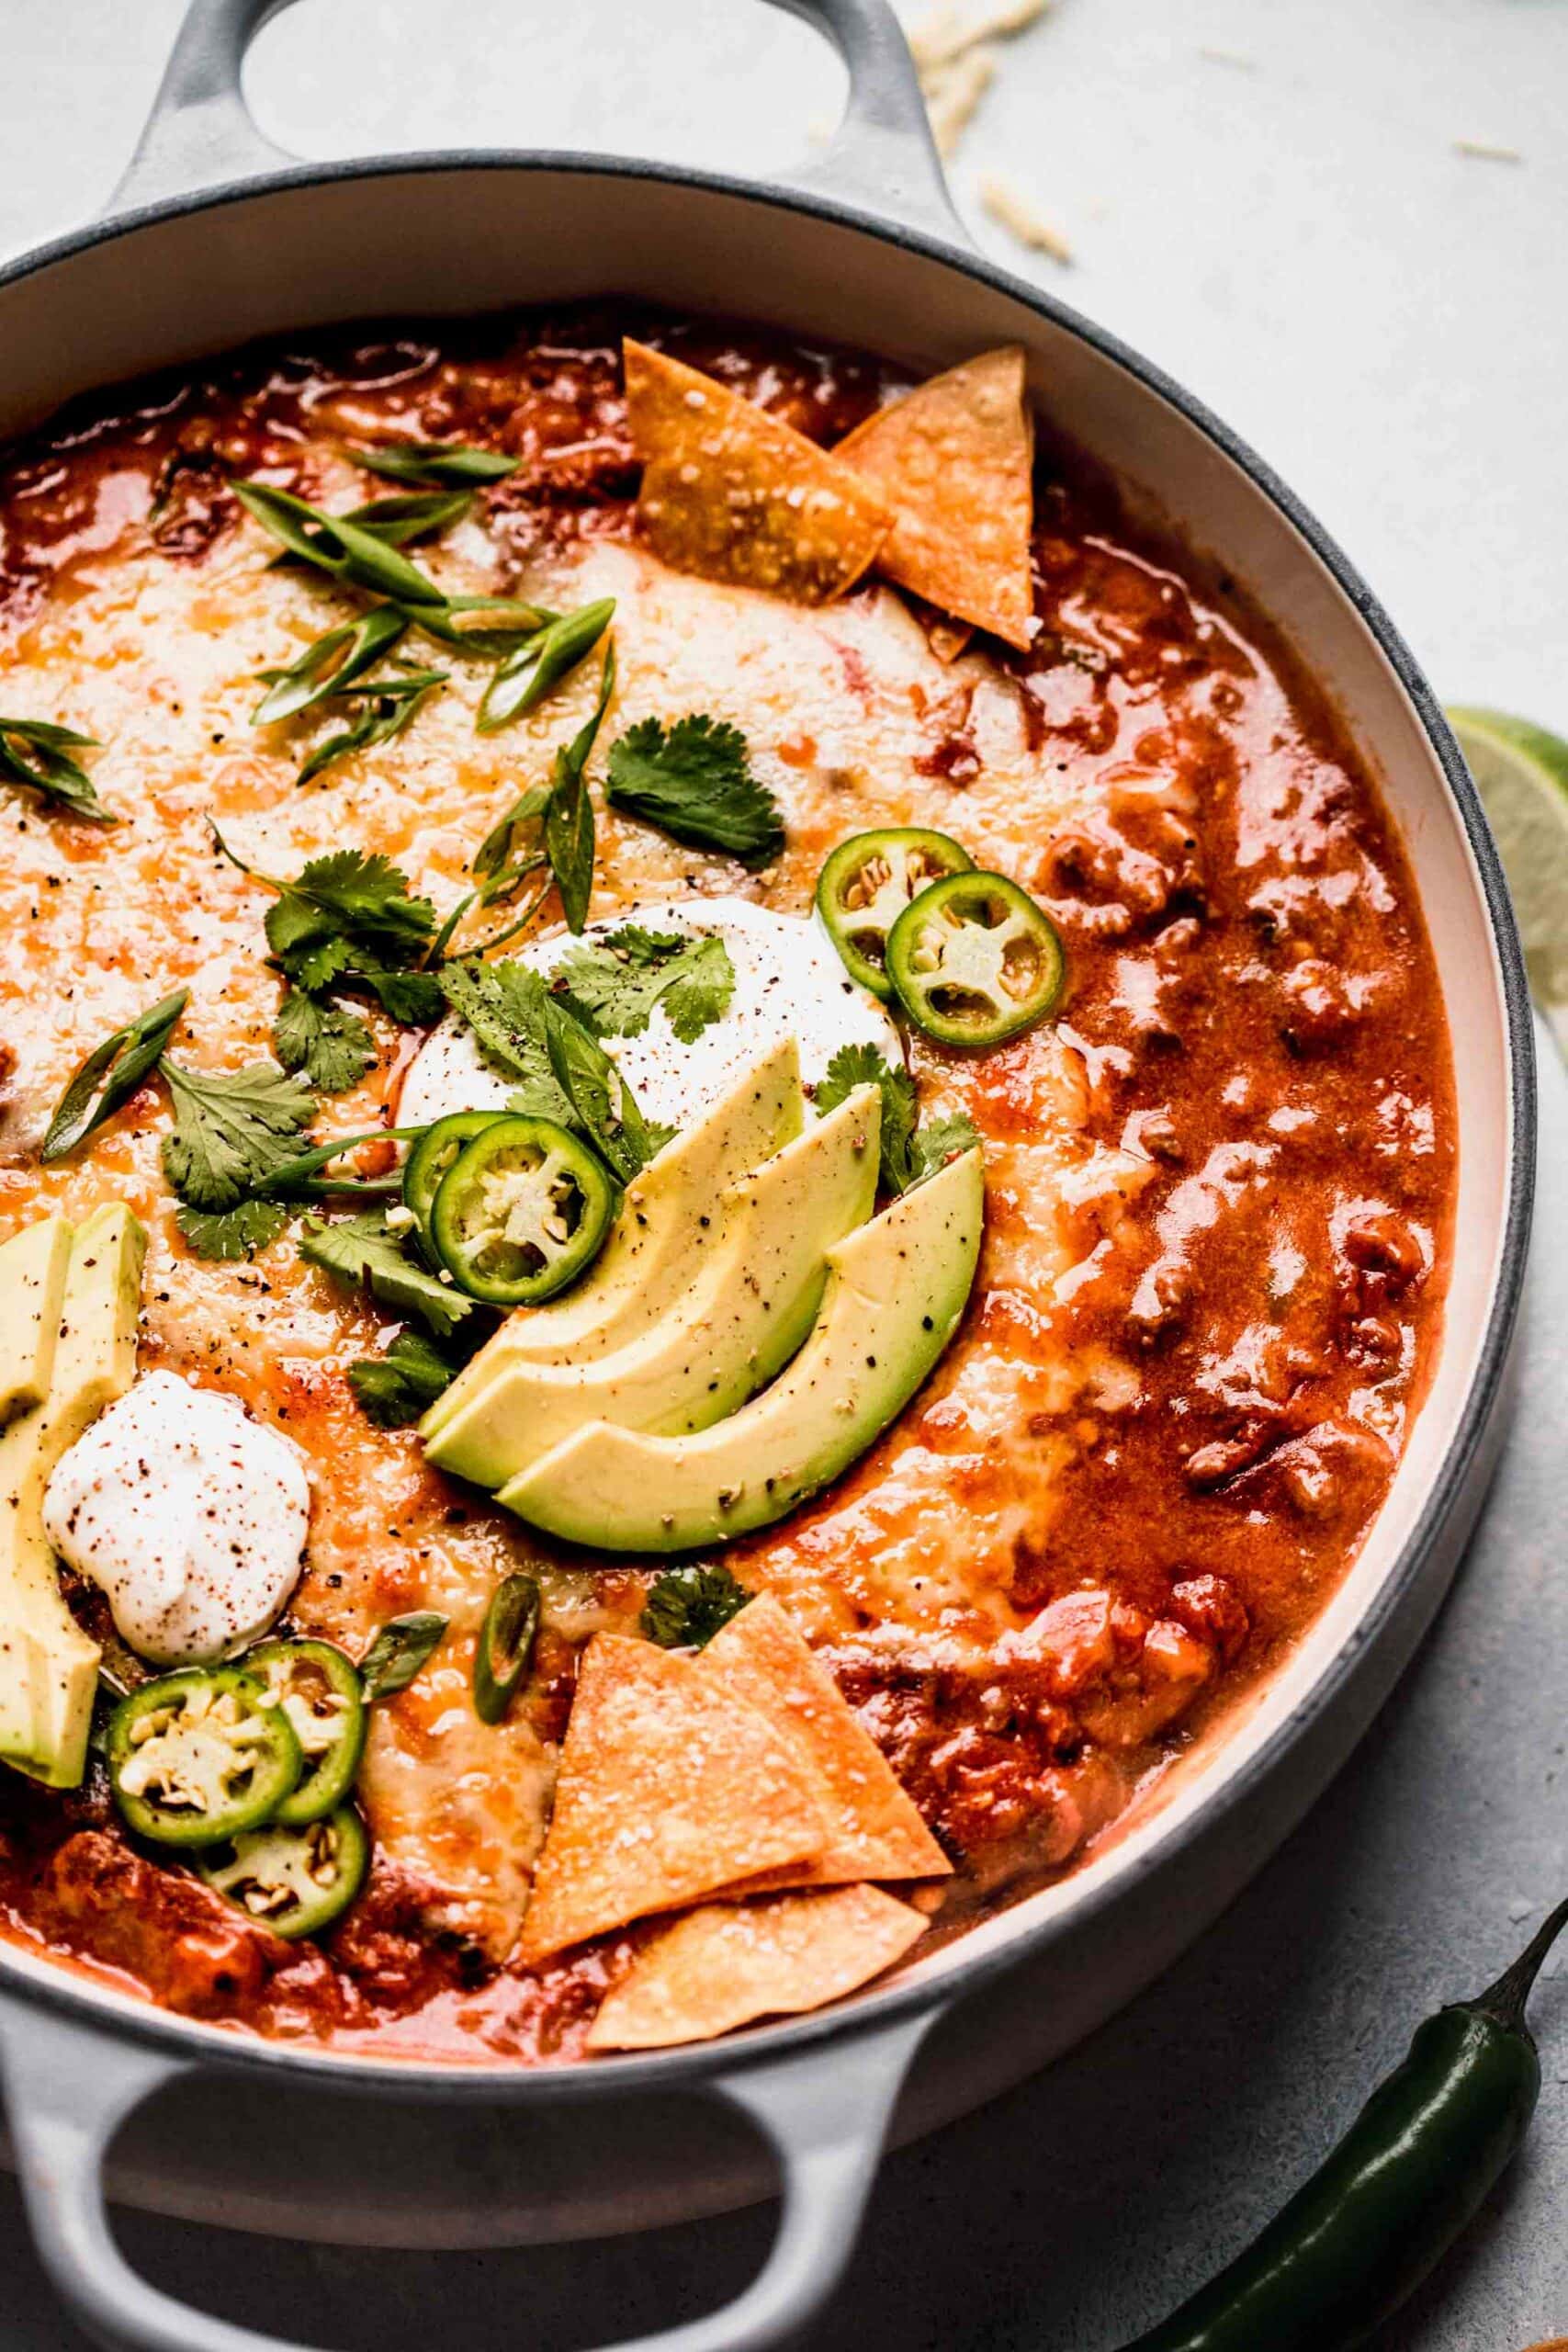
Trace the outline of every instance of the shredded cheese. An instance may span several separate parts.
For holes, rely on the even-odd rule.
[[[995,52],[981,47],[967,51],[959,60],[922,82],[932,134],[940,154],[945,161],[952,158],[996,72]]]
[[[978,18],[967,19],[947,0],[909,34],[909,47],[923,83],[928,74],[937,73],[959,61],[967,51],[996,40],[1011,38],[1041,19],[1051,2],[1045,0],[1006,0]]]
[[[1040,20],[1052,0],[1001,0],[979,16],[966,16],[949,0],[943,0],[909,35],[909,44],[938,151],[946,161],[953,155],[997,70],[996,40],[1010,39]]]
[[[1062,234],[1038,215],[1018,190],[998,175],[987,174],[979,182],[979,198],[987,214],[1026,247],[1042,253],[1064,266],[1070,266],[1073,258],[1071,247]]]

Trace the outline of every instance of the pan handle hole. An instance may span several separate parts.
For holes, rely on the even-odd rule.
[[[753,177],[789,170],[826,142],[844,110],[848,80],[838,54],[813,29],[763,0],[682,0],[678,8],[640,0],[577,0],[566,9],[536,0],[477,0],[434,17],[424,0],[302,0],[273,18],[257,35],[245,63],[245,98],[259,128],[290,153],[313,162],[434,149],[510,148],[582,151],[681,164]]]

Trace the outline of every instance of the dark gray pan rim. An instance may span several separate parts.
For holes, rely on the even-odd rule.
[[[974,1995],[1082,1920],[1094,1918],[1235,1810],[1330,1706],[1367,1647],[1399,1608],[1477,1458],[1504,1378],[1527,1265],[1534,1179],[1537,1112],[1530,998],[1513,910],[1486,818],[1438,700],[1401,635],[1371,588],[1314,516],[1250,447],[1166,372],[1048,293],[975,254],[815,193],[672,165],[571,153],[455,150],[294,167],[152,205],[57,239],[0,269],[0,289],[145,225],[275,193],[356,180],[478,171],[526,172],[682,185],[758,206],[814,216],[941,265],[1012,299],[1083,341],[1173,407],[1245,472],[1317,556],[1368,628],[1419,718],[1458,808],[1479,876],[1499,960],[1507,1027],[1514,1142],[1496,1284],[1463,1412],[1415,1527],[1357,1630],[1268,1740],[1193,1815],[1081,1898],[1066,1919],[1051,1920],[928,1984],[893,1984],[816,2018],[753,2030],[716,2045],[534,2069],[380,2061],[355,2053],[312,2052],[184,2019],[86,1983],[58,1965],[40,1982],[0,1948],[0,1984],[51,2011],[197,2064],[358,2095],[495,2105],[541,2104],[686,2090],[760,2064],[814,2053]]]

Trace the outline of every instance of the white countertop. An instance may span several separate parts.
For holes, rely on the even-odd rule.
[[[1445,697],[1501,704],[1568,729],[1568,0],[1061,0],[1050,17],[1014,42],[953,170],[967,215],[980,169],[1001,172],[1070,239],[1071,268],[1023,254],[984,222],[980,241],[1184,379],[1275,464],[1365,571]],[[1562,1769],[1568,1592],[1562,1571],[1564,1265],[1557,1250],[1537,1266],[1519,1420],[1481,1538],[1438,1632],[1337,1790],[1237,1906],[1157,1988],[1047,2076],[890,2163],[850,2280],[812,2342],[836,2349],[1043,2346],[1114,2343],[1237,2243],[1310,2165],[1432,1999],[1472,1989],[1568,1878]],[[248,86],[267,131],[310,156],[446,143],[603,146],[738,169],[784,167],[841,96],[842,74],[809,30],[745,0],[471,0],[440,18],[409,0],[302,0],[258,44]],[[649,2325],[731,2292],[767,2235],[760,2214],[603,2248],[405,2259],[218,2241],[172,2223],[134,2222],[130,2241],[161,2277],[235,2314],[389,2352],[458,2315],[470,2351]],[[182,0],[0,0],[0,255],[87,218],[118,177],[158,78]],[[1389,2344],[1397,2352],[1509,2352],[1568,2328],[1568,1957],[1538,1999],[1548,2086],[1529,2154],[1505,2199]],[[0,2185],[4,2352],[60,2352],[68,2339],[24,2241],[13,2190]],[[1548,1071],[1547,1237],[1568,1216],[1568,1086]],[[1517,150],[1517,164],[1456,153],[1459,139]]]
[[[1568,6],[1563,0],[1062,0],[1013,42],[953,168],[960,202],[984,244],[1134,344],[1190,385],[1269,458],[1338,537],[1396,618],[1443,697],[1509,707],[1568,729]],[[668,156],[739,171],[784,168],[835,115],[844,81],[837,62],[810,29],[754,0],[466,0],[430,38],[430,12],[408,0],[299,0],[255,45],[247,84],[264,129],[310,157],[457,143],[578,145]],[[69,228],[101,205],[122,166],[156,83],[184,0],[0,0],[0,255]],[[1000,172],[1067,236],[1072,267],[1022,253],[977,212],[973,187],[981,169]],[[1457,153],[1461,139],[1517,151],[1517,164]],[[912,22],[927,0],[899,0]]]

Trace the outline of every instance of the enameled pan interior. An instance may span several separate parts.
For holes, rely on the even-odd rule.
[[[1004,340],[1025,345],[1040,409],[1187,543],[1230,573],[1303,660],[1353,733],[1404,831],[1437,953],[1454,1049],[1461,1157],[1445,1340],[1432,1388],[1379,1521],[1346,1583],[1288,1664],[1217,1742],[1165,1783],[1158,1804],[1085,1869],[908,1972],[892,1992],[860,1997],[852,2018],[983,1975],[1022,1946],[1093,1945],[1092,1921],[1120,1923],[1057,2021],[1023,2056],[1034,2064],[1126,1999],[1214,1914],[1341,1760],[1440,1596],[1475,1481],[1524,1257],[1530,1134],[1528,1020],[1517,952],[1488,842],[1456,766],[1445,775],[1440,727],[1398,641],[1360,586],[1269,475],[1178,392],[1040,297],[994,272],[815,208],[670,173],[546,163],[403,161],[291,176],[265,193],[218,198],[68,243],[0,279],[0,435],[24,429],[73,394],[285,330],[368,317],[451,315],[620,293],[875,347],[926,371]],[[1385,1656],[1332,1729],[1337,1693],[1380,1642]],[[836,2029],[832,2019],[750,2036],[782,2047]],[[159,2030],[228,2049],[213,2030],[175,2023]],[[649,2061],[587,2069],[609,2086]],[[661,2075],[706,2063],[695,2052],[656,2063]],[[9,1961],[6,1973],[37,1982],[60,1973]],[[1239,1805],[1232,1838],[1199,1835],[1223,1827],[1223,1801]],[[92,2002],[125,2018],[129,2006],[107,1995]]]

